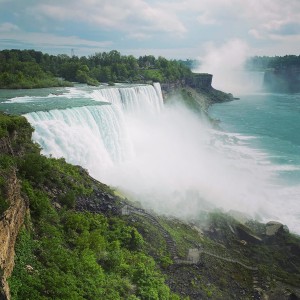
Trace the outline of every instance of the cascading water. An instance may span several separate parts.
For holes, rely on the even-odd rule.
[[[95,90],[92,94],[92,98],[97,101],[102,101],[112,103],[112,104],[122,106],[126,111],[133,112],[137,112],[143,110],[149,110],[153,112],[158,112],[162,109],[163,101],[160,86],[157,82],[154,86],[140,86],[117,88],[111,88]]]
[[[35,129],[33,139],[43,147],[43,153],[55,157],[63,157],[69,162],[83,166],[98,180],[121,189],[147,206],[164,213],[180,216],[194,217],[201,211],[215,206],[247,212],[253,215],[258,212],[272,219],[282,215],[282,199],[290,199],[290,204],[300,193],[297,189],[285,189],[281,183],[275,182],[278,169],[272,162],[267,152],[256,150],[261,148],[251,146],[256,137],[212,130],[209,124],[187,109],[178,104],[164,105],[159,84],[152,86],[143,85],[96,88],[84,86],[77,86],[73,88],[50,89],[48,94],[43,90],[31,91],[19,97],[8,97],[0,105],[0,109],[12,112],[28,111],[25,115]],[[297,205],[286,211],[282,220],[296,231],[300,231],[297,225]],[[237,100],[232,105],[239,105]]]
[[[161,87],[145,86],[140,86],[121,88],[108,88],[96,89],[89,93],[85,92],[84,97],[92,99],[96,101],[101,101],[103,105],[69,108],[62,110],[38,111],[29,113],[25,115],[29,122],[34,126],[35,130],[33,137],[42,147],[44,154],[56,157],[65,157],[68,162],[81,165],[89,170],[91,174],[99,179],[103,179],[103,172],[114,165],[130,159],[133,154],[133,148],[128,133],[125,117],[125,112],[136,113],[142,110],[158,113],[161,109],[163,105],[163,100],[161,95],[158,91]],[[72,88],[72,95],[82,95],[82,92],[75,92]]]

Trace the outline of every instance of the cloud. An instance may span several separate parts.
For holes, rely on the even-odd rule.
[[[154,6],[149,4],[145,1],[141,0],[134,0],[130,1],[120,0],[103,1],[83,0],[73,0],[71,12],[70,9],[70,1],[53,1],[46,3],[38,4],[35,8],[31,9],[34,13],[54,20],[63,21],[67,20],[76,22],[80,21],[94,26],[100,30],[106,29],[107,30],[112,29],[134,34],[139,34],[151,32],[163,32],[181,35],[186,32],[186,28],[174,12],[162,9],[160,5]]]
[[[264,37],[261,32],[260,32],[257,30],[252,28],[252,29],[249,30],[248,33],[250,35],[257,39],[264,39]]]
[[[296,23],[292,22],[292,23],[283,24],[273,32],[284,36],[287,35],[299,35],[300,33],[300,23]]]
[[[211,40],[217,45],[233,39],[245,39],[251,48],[260,51],[266,48],[265,55],[273,55],[276,51],[275,46],[279,46],[277,42],[280,37],[292,35],[296,38],[300,33],[300,0],[290,0],[283,4],[281,0],[249,0],[245,1],[235,0],[158,0],[73,0],[72,2],[65,0],[28,0],[24,1],[14,0],[5,1],[0,0],[3,24],[0,28],[1,32],[16,31],[17,27],[21,28],[25,35],[27,30],[30,38],[34,30],[38,33],[59,34],[63,37],[75,36],[83,40],[83,44],[94,44],[101,40],[112,40],[119,51],[125,52],[131,49],[143,49],[147,51],[155,48],[162,51],[158,54],[173,57],[169,52],[178,53],[182,51],[177,57],[185,57],[197,56],[196,52],[203,53],[203,45]],[[293,49],[287,44],[280,45],[280,49],[289,49],[290,53],[298,53],[300,48],[293,43]],[[184,52],[186,48],[191,49],[188,54]],[[283,43],[287,43],[287,39],[282,39]],[[15,24],[16,28],[8,24]],[[24,37],[20,37],[23,42]]]
[[[29,32],[25,32],[20,30],[16,31],[12,31],[9,29],[15,28],[12,23],[11,26],[6,26],[8,25],[2,26],[0,24],[0,29],[6,29],[6,31],[2,30],[1,35],[0,46],[4,46],[8,43],[22,44],[27,47],[48,48],[46,47],[65,49],[70,50],[70,48],[93,48],[102,49],[111,46],[112,42],[108,41],[104,41],[100,42],[83,39],[76,36],[58,36],[54,34],[46,33]]]
[[[263,37],[268,38],[268,34],[274,33],[272,31],[277,30],[278,34],[285,34],[291,27],[296,28],[296,24],[300,24],[300,0],[290,0],[283,5],[281,0],[262,0],[258,1],[252,0],[245,1],[235,0],[216,0],[212,1],[208,0],[204,0],[200,1],[196,0],[186,0],[183,8],[187,11],[192,11],[198,14],[197,19],[200,24],[208,25],[211,24],[221,24],[225,27],[230,26],[231,20],[236,27],[238,21],[238,27],[244,27],[249,34],[260,39]],[[231,28],[235,30],[239,28]]]
[[[144,40],[151,38],[151,35],[142,33],[132,33],[130,34],[129,35],[128,33],[127,38],[137,40],[143,41]]]
[[[14,24],[8,22],[0,24],[0,32],[9,32],[16,31],[20,30],[18,26]]]
[[[204,13],[200,15],[197,18],[198,22],[201,24],[205,25],[209,25],[216,24],[217,22],[217,20],[210,16],[206,13]]]

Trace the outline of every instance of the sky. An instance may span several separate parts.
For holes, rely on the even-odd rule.
[[[146,55],[162,56],[174,59],[194,59],[207,56],[208,52],[214,49],[230,49],[235,53],[235,47],[239,47],[237,53],[243,52],[250,56],[257,55],[266,55],[270,56],[292,54],[300,55],[300,0],[149,0],[9,0],[0,0],[0,49],[33,49],[52,54],[62,54],[82,56],[87,56],[99,52],[117,50],[125,55],[131,54],[135,56]]]

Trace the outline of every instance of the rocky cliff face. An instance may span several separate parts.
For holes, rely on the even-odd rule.
[[[0,167],[0,178],[2,183],[6,183],[1,185],[1,197],[0,201],[5,201],[7,208],[6,210],[2,210],[0,214],[0,295],[0,299],[10,299],[10,292],[7,280],[10,276],[13,270],[15,253],[14,249],[16,240],[20,229],[23,224],[28,207],[28,203],[21,197],[20,187],[20,183],[17,177],[16,168],[12,164],[8,167]],[[1,137],[0,142],[0,154],[9,159],[9,157],[13,158],[14,156],[19,154],[19,150],[21,150],[20,142],[18,139],[17,131],[10,128],[14,128],[5,115],[4,120],[1,124],[2,129],[7,130],[7,134]],[[20,123],[20,126],[25,129],[26,126]],[[14,149],[13,144],[16,144]]]
[[[16,175],[14,168],[7,179],[7,200],[9,204],[9,208],[5,211],[1,217],[0,222],[0,255],[1,281],[1,293],[0,295],[1,299],[10,299],[10,294],[9,287],[7,282],[7,278],[11,275],[14,265],[14,248],[17,236],[20,229],[23,224],[26,213],[28,209],[28,206],[25,200],[21,197],[20,190],[20,185]]]

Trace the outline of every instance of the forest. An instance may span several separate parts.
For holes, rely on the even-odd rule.
[[[85,56],[79,57],[74,55],[71,57],[65,54],[55,55],[51,55],[33,50],[19,50],[14,49],[0,51],[0,88],[36,88],[56,86],[71,86],[73,82],[83,83],[96,86],[101,83],[128,82],[145,82],[149,81],[166,82],[173,82],[186,79],[191,75],[191,71],[189,67],[189,61],[186,62],[174,60],[169,60],[160,56],[157,58],[151,55],[147,55],[136,58],[131,55],[123,55],[115,50],[108,52],[96,53],[87,57]]]
[[[248,59],[246,63],[246,67],[248,70],[257,71],[264,71],[268,69],[281,69],[295,67],[300,68],[300,54],[299,56],[293,55],[287,55],[283,56],[276,56],[272,57],[266,56],[255,56]]]

